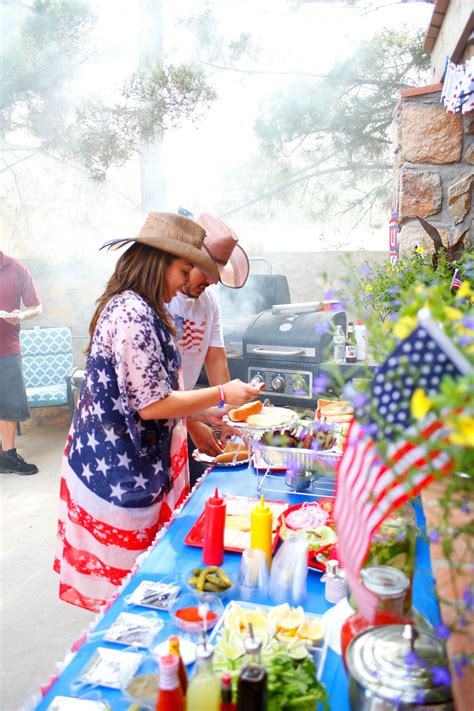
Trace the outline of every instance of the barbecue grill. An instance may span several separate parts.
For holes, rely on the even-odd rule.
[[[346,313],[321,301],[302,304],[286,304],[274,306],[258,315],[245,331],[243,339],[243,356],[247,363],[247,380],[259,383],[265,382],[264,396],[276,404],[280,404],[305,406],[315,399],[314,390],[314,382],[320,373],[320,364],[333,358],[333,334],[338,324],[346,331]]]

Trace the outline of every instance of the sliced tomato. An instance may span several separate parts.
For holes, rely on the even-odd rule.
[[[318,499],[317,498],[317,502],[321,508],[327,512],[332,519],[335,503],[335,499],[330,497],[322,497]]]

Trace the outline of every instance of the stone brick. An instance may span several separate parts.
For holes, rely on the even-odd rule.
[[[425,217],[438,213],[441,209],[442,205],[442,189],[440,176],[437,172],[431,171],[418,171],[404,169],[401,175],[400,186],[400,221],[402,222],[409,218],[420,216]]]
[[[429,163],[440,164],[457,162],[461,159],[463,135],[462,124],[462,116],[458,114],[448,114],[443,107],[435,107],[419,104],[410,104],[406,103],[403,107],[402,118],[402,148],[404,160],[413,163]]]
[[[474,133],[474,113],[471,112],[464,116],[464,120],[465,130],[468,135],[473,135]]]
[[[467,149],[465,153],[464,159],[464,163],[465,162],[471,165],[474,165],[474,143],[472,143]]]
[[[470,175],[458,181],[449,187],[448,192],[448,209],[454,223],[457,224],[461,222],[469,211],[471,207],[473,183],[474,183],[474,175]]]
[[[434,247],[432,239],[428,235],[418,221],[412,221],[402,226],[399,236],[399,245],[400,255],[412,253],[416,246],[423,247],[428,253],[434,253]],[[435,224],[441,236],[442,241],[445,246],[449,246],[450,233],[448,229],[444,229]]]

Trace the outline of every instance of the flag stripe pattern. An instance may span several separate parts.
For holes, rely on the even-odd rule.
[[[462,283],[460,276],[460,270],[456,268],[454,272],[450,287],[451,290],[456,290],[460,288]]]
[[[161,400],[180,387],[180,355],[169,331],[146,302],[134,292],[124,292],[110,301],[102,313],[95,330],[78,405],[65,448],[61,472],[57,549],[54,566],[60,577],[60,598],[96,612],[118,589],[139,555],[151,545],[160,529],[189,492],[189,480],[186,429],[182,420],[142,420],[138,413],[149,404]]]
[[[437,390],[443,376],[449,374],[454,377],[460,372],[424,327],[418,327],[409,338],[402,342],[377,372],[372,386],[371,401],[375,407],[377,418],[362,408],[356,411],[356,417],[350,428],[345,449],[337,469],[336,500],[334,515],[338,536],[338,547],[341,560],[346,570],[347,579],[360,609],[369,619],[373,617],[377,600],[374,594],[365,588],[360,580],[360,573],[375,531],[389,514],[417,493],[433,479],[434,472],[448,473],[452,467],[451,458],[442,446],[445,429],[443,423],[430,414],[420,423],[415,423],[411,417],[410,404],[414,390],[421,385],[431,395]],[[385,442],[386,450],[382,459],[380,441]]]

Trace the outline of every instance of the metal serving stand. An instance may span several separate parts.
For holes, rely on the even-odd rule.
[[[252,450],[252,459],[257,477],[257,490],[259,494],[264,493],[289,494],[306,499],[325,497],[335,498],[335,466],[342,455],[335,452],[314,452],[309,450],[279,447],[268,447],[253,443]],[[298,488],[287,483],[288,471],[284,466],[285,456],[289,467],[312,473],[309,484],[302,488]],[[281,464],[272,463],[272,456],[276,453],[271,450],[279,450],[278,454]],[[308,469],[311,459],[315,462],[312,467]]]
[[[343,454],[334,450],[314,451],[310,449],[268,446],[261,443],[262,436],[270,432],[276,434],[292,428],[297,424],[308,424],[296,419],[279,427],[257,428],[248,426],[245,422],[237,423],[227,419],[228,423],[239,429],[242,437],[249,451],[249,468],[254,467],[256,472],[258,493],[284,494],[306,498],[335,497],[335,468]],[[289,485],[286,480],[292,476],[296,486]],[[305,473],[302,477],[299,472]]]

